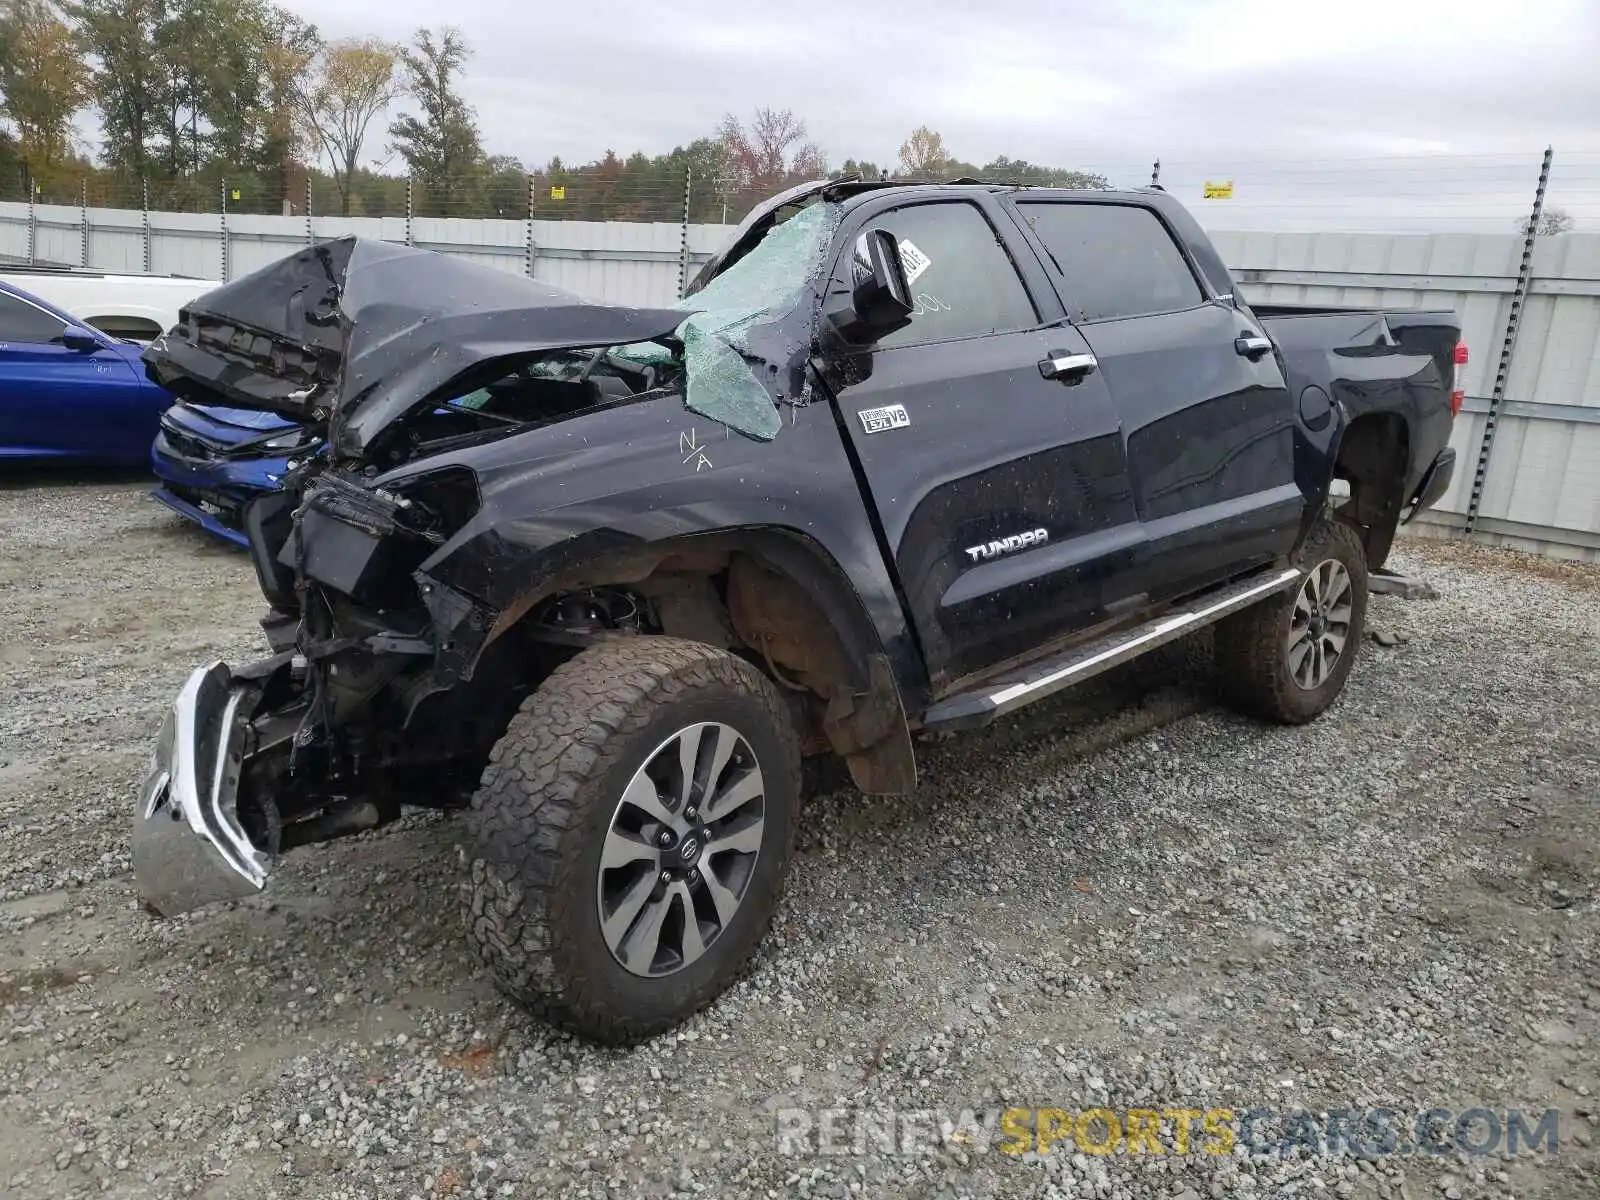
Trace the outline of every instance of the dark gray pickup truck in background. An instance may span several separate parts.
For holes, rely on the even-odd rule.
[[[163,913],[260,891],[284,851],[391,821],[403,804],[465,808],[463,899],[469,937],[506,994],[547,1018],[601,1040],[628,1041],[663,1031],[715,997],[746,963],[772,917],[799,820],[803,756],[838,755],[865,794],[914,790],[913,731],[977,726],[1207,625],[1216,625],[1217,678],[1229,699],[1272,721],[1312,720],[1338,697],[1360,646],[1369,570],[1383,563],[1401,519],[1436,501],[1450,481],[1459,327],[1454,314],[1250,307],[1193,218],[1164,192],[1072,192],[969,183],[938,186],[842,182],[799,187],[756,210],[673,309],[633,309],[585,302],[543,284],[404,247],[347,238],[315,246],[198,298],[145,356],[151,376],[191,402],[268,409],[314,428],[327,444],[245,515],[272,654],[253,665],[200,667],[176,699],[138,802],[134,856],[143,893]]]

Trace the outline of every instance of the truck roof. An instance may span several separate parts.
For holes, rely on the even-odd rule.
[[[758,205],[743,220],[723,248],[702,266],[687,290],[691,296],[732,261],[736,261],[756,240],[780,210],[816,197],[854,208],[886,192],[907,198],[1026,194],[1031,197],[1088,202],[1138,204],[1153,209],[1193,258],[1213,296],[1232,295],[1235,287],[1233,277],[1203,230],[1180,202],[1157,185],[1131,189],[1074,189],[962,178],[946,182],[868,181],[858,179],[818,180],[798,185]]]
[[[1022,191],[1073,198],[1127,200],[1134,198],[1147,198],[1152,195],[1166,195],[1164,188],[1150,187],[1133,189],[1069,188],[1002,180],[985,180],[969,177],[961,177],[943,182],[882,180],[878,181],[844,180],[830,181],[814,188],[821,192],[832,191],[841,196],[888,190],[936,193],[983,191],[996,194]]]

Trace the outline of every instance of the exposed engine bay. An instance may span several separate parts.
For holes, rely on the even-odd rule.
[[[652,363],[631,362],[604,348],[592,352],[556,352],[509,365],[503,360],[490,361],[451,384],[452,396],[420,410],[381,436],[365,454],[366,464],[388,468],[517,432],[539,428],[583,413],[628,403],[679,383],[682,375],[681,360],[675,357]]]
[[[391,488],[372,482],[379,473],[656,395],[680,374],[674,363],[633,363],[604,350],[540,354],[511,367],[495,361],[456,382],[457,396],[421,407],[383,433],[358,469],[331,464],[323,455],[298,463],[284,490],[251,513],[252,553],[272,610],[262,624],[280,661],[262,681],[247,769],[239,790],[240,820],[253,843],[269,853],[374,827],[397,817],[404,804],[446,808],[467,802],[488,749],[524,696],[560,662],[599,637],[659,631],[662,625],[648,596],[619,586],[556,592],[543,599],[491,658],[466,677],[438,669],[441,645],[427,598],[438,587],[418,574],[424,563],[473,518],[480,506],[476,477],[464,466],[428,470]],[[469,613],[465,623],[481,634],[488,617]]]
[[[377,827],[399,817],[402,806],[455,807],[467,803],[489,749],[521,701],[559,663],[599,638],[660,631],[660,622],[649,597],[620,587],[558,593],[546,598],[483,669],[447,692],[429,689],[433,657],[423,609],[386,610],[387,626],[379,629],[372,613],[314,585],[306,589],[307,615],[299,637],[279,619],[277,629],[293,638],[260,675],[241,759],[245,767],[237,795],[239,821],[256,848],[274,855],[299,846]],[[364,627],[373,630],[365,637],[351,635]],[[272,637],[274,619],[262,622]]]

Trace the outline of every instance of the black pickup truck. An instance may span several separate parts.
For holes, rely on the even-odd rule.
[[[268,409],[315,427],[326,444],[246,514],[271,656],[247,666],[197,668],[174,701],[138,802],[134,858],[143,896],[163,914],[259,892],[284,851],[389,822],[406,805],[464,808],[465,924],[477,952],[512,999],[599,1040],[630,1041],[664,1030],[714,998],[742,968],[770,923],[801,814],[803,758],[837,755],[865,794],[915,789],[914,732],[976,726],[1213,623],[1218,681],[1233,701],[1271,721],[1309,721],[1338,697],[1360,645],[1369,573],[1383,562],[1400,519],[1436,501],[1450,481],[1459,325],[1451,313],[1252,309],[1193,218],[1162,191],[1070,192],[962,182],[947,186],[821,182],[784,193],[753,213],[673,308],[644,310],[591,303],[527,279],[406,247],[352,238],[322,243],[200,297],[145,355],[151,377],[192,402]]]

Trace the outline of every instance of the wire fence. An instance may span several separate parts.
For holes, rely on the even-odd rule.
[[[1161,185],[1188,202],[1212,227],[1269,231],[1484,233],[1521,232],[1529,218],[1544,156],[1538,151],[1523,156],[1498,155],[1343,161],[1195,163],[1181,161],[1161,164]],[[1600,155],[1556,153],[1544,205],[1547,212],[1564,212],[1573,227],[1600,232]],[[1211,200],[1206,192],[1221,189],[1226,195]]]
[[[720,223],[738,220],[768,195],[801,180],[798,175],[740,186],[683,171],[643,178],[503,171],[439,180],[362,173],[347,186],[330,177],[301,171],[285,177],[220,172],[203,179],[147,181],[101,172],[70,178],[32,181],[35,204],[198,214],[464,218],[668,222]],[[29,179],[0,180],[0,201],[28,202]]]
[[[1101,177],[1112,187],[1142,187],[1155,183],[1184,202],[1210,228],[1263,232],[1486,233],[1521,232],[1529,216],[1542,165],[1542,147],[1523,154],[1449,155],[1302,160],[1157,158],[1146,162],[1085,162],[1078,168]],[[1544,208],[1564,213],[1571,228],[1600,233],[1600,153],[1556,150]]]
[[[587,167],[555,174],[481,170],[440,181],[360,172],[347,188],[328,176],[298,168],[272,173],[224,172],[158,181],[97,172],[76,178],[0,181],[0,199],[57,205],[202,214],[247,214],[713,223],[737,223],[763,198],[802,179],[788,174],[741,182],[684,169],[665,170],[654,161],[610,171]],[[1074,163],[1072,169],[1114,188],[1159,185],[1188,204],[1207,228],[1275,232],[1518,232],[1528,220],[1543,153],[1536,148],[1525,154],[1465,155],[1320,160],[1160,159]],[[1546,201],[1548,232],[1600,231],[1600,153],[1556,150]],[[1048,183],[1059,174],[992,172],[993,183]]]

